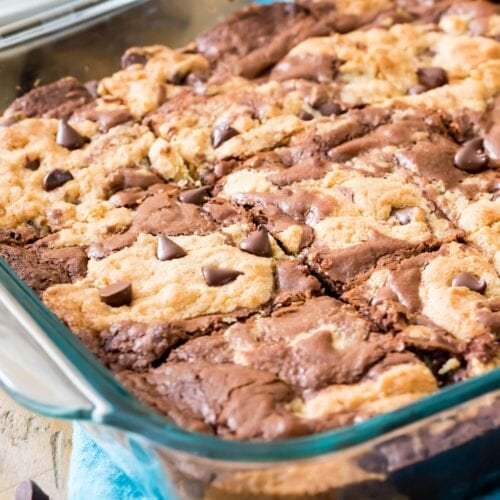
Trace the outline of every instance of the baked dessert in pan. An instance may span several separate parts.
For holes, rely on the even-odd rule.
[[[0,254],[47,305],[122,382],[142,400],[182,427],[231,439],[271,440],[308,434],[353,423],[399,407],[456,382],[499,366],[500,290],[500,14],[498,5],[482,1],[306,1],[251,7],[235,13],[185,47],[175,50],[161,45],[130,48],[122,58],[122,70],[98,82],[80,82],[70,77],[35,89],[14,101],[2,115],[0,131]]]

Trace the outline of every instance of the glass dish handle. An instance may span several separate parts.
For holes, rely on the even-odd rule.
[[[54,358],[57,354],[52,346],[40,336],[34,335],[37,326],[15,302],[11,302],[12,297],[0,283],[0,384],[11,397],[23,405],[38,412],[55,416],[73,418],[79,415],[81,419],[92,412],[94,405],[85,394],[72,377],[62,369]]]
[[[46,308],[40,300],[13,272],[4,260],[0,257],[0,386],[18,402],[32,411],[51,417],[90,421],[103,424],[113,425],[124,430],[134,430],[148,424],[153,426],[160,435],[168,425],[163,418],[154,414],[131,395],[91,353],[80,342],[59,319]]]

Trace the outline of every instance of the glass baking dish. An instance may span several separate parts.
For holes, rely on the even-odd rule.
[[[79,421],[119,467],[143,488],[145,499],[336,499],[471,498],[500,485],[500,369],[451,386],[406,407],[348,427],[311,436],[270,443],[232,442],[184,430],[170,423],[144,406],[128,393],[0,259],[0,385],[16,400],[34,412],[53,417]],[[78,32],[69,22],[66,34],[61,32],[34,48],[32,44],[0,55],[0,108],[38,81],[47,82],[68,74],[87,80],[97,78],[118,68],[119,55],[129,46],[156,42],[177,46],[186,42],[220,15],[249,2],[157,1],[144,2],[128,11],[100,20]],[[74,58],[75,50],[81,51],[81,58]]]

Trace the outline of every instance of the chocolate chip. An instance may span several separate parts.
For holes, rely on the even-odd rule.
[[[49,500],[49,496],[38,486],[38,484],[31,480],[27,480],[20,483],[17,487],[15,493],[15,500]]]
[[[63,185],[69,181],[73,179],[73,175],[69,171],[61,169],[54,169],[45,176],[43,180],[43,189],[46,191],[51,191]]]
[[[483,147],[483,140],[480,138],[475,138],[465,142],[455,155],[454,162],[456,167],[469,173],[476,173],[487,167],[488,159]]]
[[[240,133],[237,130],[225,123],[216,126],[213,130],[212,135],[212,144],[214,148],[217,148],[223,143]]]
[[[155,184],[163,184],[164,182],[160,177],[151,171],[147,170],[139,170],[131,168],[124,168],[115,175],[111,181],[110,186],[111,190],[119,191],[130,188],[136,188],[146,189]]]
[[[129,66],[134,64],[138,64],[143,65],[147,63],[148,59],[147,55],[136,53],[125,53],[121,60],[121,64],[122,68],[125,68]]]
[[[132,298],[132,287],[131,283],[123,281],[119,281],[99,290],[99,294],[102,301],[108,305],[112,307],[118,307],[131,304]]]
[[[218,179],[228,174],[235,168],[237,164],[235,160],[223,160],[215,164],[214,169],[214,173]]]
[[[66,120],[60,120],[58,124],[58,128],[57,132],[56,141],[57,144],[70,150],[77,149],[81,147],[86,141],[85,137],[81,135],[72,127],[68,124]]]
[[[413,208],[408,207],[406,208],[396,209],[392,209],[392,210],[390,215],[396,218],[401,225],[405,225],[410,223],[412,220],[412,218],[414,210]]]
[[[420,85],[422,85],[428,90],[439,87],[448,83],[448,77],[446,72],[443,68],[439,67],[425,67],[417,69],[417,77]]]
[[[209,173],[202,174],[201,178],[204,184],[211,186],[214,186],[218,179],[217,175],[213,172],[207,172]]]
[[[457,287],[466,287],[475,292],[482,293],[486,290],[487,284],[485,280],[476,277],[474,274],[466,272],[459,272],[452,280],[452,286]]]
[[[270,257],[272,254],[272,248],[270,242],[268,233],[266,229],[262,227],[257,230],[253,232],[241,243],[240,248],[245,251],[252,254],[263,257]]]
[[[342,108],[338,103],[331,101],[327,102],[326,102],[316,105],[315,106],[315,110],[316,109],[324,116],[340,115],[343,112]]]
[[[177,258],[184,257],[186,253],[183,248],[178,245],[173,241],[163,235],[159,235],[157,239],[157,258],[161,261],[172,260]]]
[[[177,72],[171,76],[167,81],[175,85],[181,85],[185,83],[187,79],[187,74],[183,72]]]
[[[129,190],[125,191],[121,191],[115,194],[108,199],[114,206],[119,207],[133,207],[137,205],[143,201],[147,197],[147,193],[139,188]]]
[[[27,159],[27,160],[24,166],[25,166],[25,168],[32,171],[37,171],[40,166],[40,159],[38,158],[34,158],[36,159]]]
[[[132,115],[130,114],[128,110],[122,109],[115,109],[117,110],[102,111],[97,113],[98,117],[98,121],[101,129],[106,132],[112,128],[116,126],[132,119]]]
[[[312,114],[307,111],[303,110],[301,110],[298,116],[301,120],[305,121],[309,121],[313,119],[314,117]]]
[[[217,287],[222,286],[229,283],[233,281],[240,275],[245,274],[241,272],[231,269],[211,267],[206,266],[202,268],[202,272],[206,283],[208,286]]]
[[[208,192],[210,189],[207,185],[202,187],[193,189],[182,192],[179,196],[179,200],[184,203],[189,203],[201,206],[204,204],[208,197]]]

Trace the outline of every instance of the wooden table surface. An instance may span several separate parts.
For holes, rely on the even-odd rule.
[[[16,404],[0,391],[0,500],[13,500],[16,485],[25,479],[34,479],[49,496],[51,500],[65,500],[69,467],[69,459],[71,447],[71,426],[69,422],[52,420],[33,415]]]

